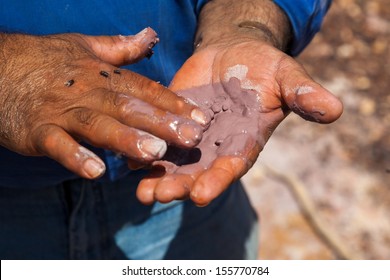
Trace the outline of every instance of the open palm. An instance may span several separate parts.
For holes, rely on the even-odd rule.
[[[247,41],[225,47],[216,46],[204,48],[193,55],[176,74],[170,88],[190,101],[195,103],[209,113],[211,121],[197,149],[189,150],[173,149],[166,154],[166,161],[155,162],[155,167],[161,166],[165,169],[155,168],[149,176],[141,181],[137,191],[138,199],[147,204],[156,201],[165,202],[190,197],[198,206],[206,205],[223,192],[233,181],[238,179],[250,169],[277,125],[292,111],[307,120],[323,123],[329,123],[337,119],[342,114],[342,105],[340,101],[308,76],[302,66],[289,56],[268,44],[260,41]]]

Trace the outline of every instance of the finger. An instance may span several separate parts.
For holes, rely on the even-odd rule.
[[[155,198],[154,193],[156,187],[158,183],[161,179],[166,173],[164,169],[162,168],[156,168],[151,171],[151,173],[144,177],[140,182],[137,188],[136,195],[140,202],[146,205],[149,205],[155,202]]]
[[[285,70],[279,71],[276,78],[280,87],[283,99],[291,110],[305,119],[321,123],[329,123],[334,121],[339,118],[342,113],[343,109],[341,101],[320,85],[312,80],[300,65],[291,62],[291,65],[280,67]]]
[[[226,156],[217,159],[213,162],[212,166],[202,174],[199,177],[195,182],[190,194],[191,201],[192,199],[196,205],[200,206],[204,206],[208,205],[211,201],[217,197],[228,188],[230,184],[237,180],[247,172],[248,168],[247,164],[244,158],[240,157]]]
[[[103,92],[100,100],[104,100],[102,105],[98,107],[103,109],[105,112],[114,118],[127,125],[150,133],[154,135],[178,146],[186,148],[193,147],[199,143],[202,138],[204,128],[192,120],[178,116],[166,111],[157,108],[145,102],[133,97],[128,96],[124,94],[108,93]]]
[[[76,135],[86,141],[95,146],[111,150],[141,162],[150,162],[161,158],[165,153],[167,149],[167,146],[165,141],[150,134],[145,132],[125,125],[110,117],[89,109],[83,108],[78,108],[67,112],[71,115],[67,120],[66,128],[72,135]]]
[[[174,200],[183,200],[188,198],[190,193],[190,189],[194,182],[193,178],[189,175],[185,174],[168,174],[163,177],[157,184],[154,189],[154,199],[162,203],[166,203],[170,202]]]
[[[210,120],[205,113],[192,104],[186,101],[158,83],[144,77],[133,72],[125,70],[101,69],[101,73],[105,73],[105,78],[110,78],[112,90],[129,94],[170,112],[188,117],[203,125],[207,125]],[[110,64],[117,66],[136,62],[144,57],[152,54],[152,48],[158,41],[157,35],[151,28],[147,28],[134,36],[84,36],[82,37],[86,43],[100,59]]]
[[[131,64],[137,62],[145,57],[150,58],[153,53],[152,49],[159,40],[155,31],[150,28],[146,28],[134,36],[124,36],[120,35],[116,36],[82,36],[88,47],[94,52],[94,54],[102,60],[110,64],[117,66]]]
[[[61,128],[55,125],[45,125],[37,129],[32,138],[34,144],[37,151],[55,160],[71,171],[82,177],[90,179],[95,179],[103,175],[105,171],[105,165],[99,157],[84,147],[80,145],[68,134]]]
[[[193,120],[203,126],[207,125],[210,121],[210,117],[206,114],[195,105],[180,97],[162,85],[143,76],[127,70],[109,69],[102,69],[105,74],[102,78],[107,80],[107,86],[111,91],[126,94],[126,95],[135,97],[158,108]]]

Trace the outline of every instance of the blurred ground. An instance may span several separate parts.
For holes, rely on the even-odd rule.
[[[264,170],[264,166],[271,166],[279,171],[294,175],[301,181],[314,203],[318,215],[329,229],[335,232],[345,246],[357,257],[363,259],[390,259],[390,59],[390,0],[335,0],[324,23],[321,33],[316,36],[311,44],[298,59],[313,77],[325,87],[341,98],[344,104],[344,114],[338,121],[330,125],[320,125],[306,122],[291,114],[277,129],[260,156],[256,164],[244,178],[251,199],[261,218],[261,229],[259,259],[332,259],[337,258],[312,229],[303,216],[287,185],[277,180]]]

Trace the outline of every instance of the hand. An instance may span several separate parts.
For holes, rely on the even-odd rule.
[[[249,40],[239,43],[209,46],[195,53],[184,65],[176,75],[170,89],[174,91],[184,92],[188,89],[204,88],[208,85],[221,86],[226,92],[226,96],[231,96],[229,84],[238,79],[242,96],[252,94],[257,97],[253,103],[257,108],[251,116],[256,116],[255,122],[257,130],[255,139],[248,137],[244,138],[244,145],[232,146],[233,141],[226,141],[227,137],[221,140],[225,143],[224,151],[229,149],[230,153],[218,153],[222,146],[215,148],[217,153],[210,161],[205,169],[202,159],[192,167],[193,173],[189,173],[185,170],[186,166],[181,166],[172,172],[164,172],[158,169],[140,183],[137,193],[140,200],[147,204],[157,200],[163,202],[190,197],[199,206],[206,205],[223,192],[233,181],[238,179],[246,173],[253,164],[269,137],[280,122],[292,111],[305,119],[321,123],[329,123],[337,119],[342,114],[342,105],[339,100],[310,78],[301,65],[291,58],[268,43],[257,40]],[[209,130],[218,129],[217,122],[212,122]],[[209,135],[207,130],[202,141],[199,146],[202,152],[202,144]],[[237,132],[235,124],[231,123],[231,128],[225,128]],[[241,103],[239,95],[235,102]]]
[[[153,29],[148,28],[134,36],[93,37],[76,34],[68,34],[48,36],[34,36],[10,34],[0,34],[0,145],[24,155],[37,156],[45,155],[52,158],[80,176],[92,179],[100,176],[106,171],[103,161],[77,142],[82,140],[98,147],[109,149],[129,158],[130,162],[148,163],[162,157],[166,150],[166,142],[183,147],[191,147],[197,144],[202,136],[202,127],[190,118],[204,124],[204,114],[193,105],[189,104],[161,85],[135,73],[116,67],[121,65],[134,63],[152,54],[152,47],[159,41]]]

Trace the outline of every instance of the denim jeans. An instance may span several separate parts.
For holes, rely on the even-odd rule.
[[[114,182],[104,184],[81,179],[65,182],[59,185],[37,189],[27,189],[0,187],[0,259],[7,259],[252,259],[257,257],[258,224],[256,215],[252,208],[240,182],[236,182],[225,192],[208,206],[201,208],[194,206],[191,201],[176,201],[166,204],[155,203],[147,207],[137,201],[135,191],[142,174],[131,174],[127,178]]]

